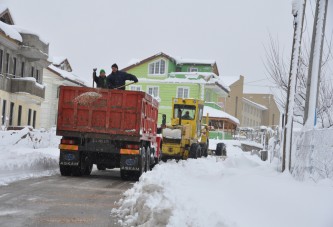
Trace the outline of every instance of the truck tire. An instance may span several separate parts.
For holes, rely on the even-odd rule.
[[[120,171],[121,179],[124,180],[128,180],[129,179],[129,175],[128,171],[124,170],[121,169]]]
[[[190,158],[192,158],[197,159],[199,152],[199,148],[200,148],[199,144],[195,143],[194,143],[190,146],[189,157]]]
[[[146,166],[146,151],[145,147],[142,147],[141,150],[141,156],[140,154],[141,159],[141,163],[139,165],[139,171],[137,171],[137,180],[139,180],[140,176],[144,173]]]
[[[146,156],[146,161],[145,159],[146,163],[145,168],[145,172],[147,172],[151,170],[150,167],[150,149],[151,148],[147,147]]]
[[[93,166],[93,164],[87,164],[84,172],[84,175],[88,175],[89,176],[91,174]]]
[[[87,156],[83,156],[82,154],[81,159],[81,161],[80,161],[78,166],[74,167],[73,166],[72,173],[75,177],[76,176],[88,175],[91,173],[92,165],[89,161]],[[89,174],[89,170],[90,169],[90,171],[90,173]],[[91,167],[89,166],[91,165]],[[87,168],[88,168],[89,168],[88,170]]]
[[[97,164],[97,169],[101,171],[106,170],[106,167],[105,166],[101,164]]]
[[[71,169],[71,167],[69,166],[60,165],[60,172],[62,176],[70,176],[72,172]]]

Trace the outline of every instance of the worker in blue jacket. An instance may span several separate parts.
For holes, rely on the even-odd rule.
[[[131,74],[121,71],[118,70],[118,68],[117,64],[113,64],[111,68],[112,68],[112,70],[111,74],[107,76],[108,85],[110,89],[118,89],[125,90],[125,84],[126,80],[134,81],[136,84],[138,81],[137,77]]]

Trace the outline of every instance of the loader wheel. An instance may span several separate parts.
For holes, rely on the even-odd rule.
[[[200,145],[196,143],[194,143],[190,146],[189,157],[190,158],[192,158],[197,159],[199,152]]]
[[[69,166],[60,165],[60,172],[62,176],[70,176],[72,171],[71,172],[71,167]]]

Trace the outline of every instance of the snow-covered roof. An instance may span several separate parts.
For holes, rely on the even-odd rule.
[[[55,56],[57,57],[53,57],[50,59],[53,64],[55,65],[59,65],[67,59],[66,57],[60,56]]]
[[[174,82],[178,82],[176,83],[183,82],[190,83],[209,84],[217,84],[223,87],[225,90],[230,91],[230,88],[226,84],[222,78],[211,72],[173,72],[168,75],[171,76],[163,81]],[[176,78],[176,75],[183,75],[186,77],[184,78]]]
[[[238,76],[223,76],[223,78],[222,76],[223,80],[227,86],[230,86],[231,85],[240,79],[240,77]]]
[[[84,81],[79,79],[77,76],[67,71],[60,69],[55,66],[51,64],[51,65],[48,66],[48,68],[57,73],[62,77],[76,82],[84,85],[85,83]]]
[[[216,63],[216,61],[214,60],[209,60],[195,59],[191,59],[179,57],[173,57],[176,61],[177,64],[207,64],[212,65]]]
[[[204,110],[203,115],[206,116],[208,112],[210,118],[211,117],[224,118],[229,119],[237,124],[240,124],[239,120],[235,117],[221,110],[219,110],[209,106],[204,106]]]
[[[266,110],[269,109],[265,106],[252,101],[243,97],[243,100],[250,104],[251,104],[262,110]]]
[[[27,34],[36,35],[39,39],[39,40],[45,44],[49,44],[49,42],[42,38],[38,33],[34,32],[29,29],[24,28],[20,26],[14,25],[9,25],[12,27],[18,32],[22,34]]]
[[[14,25],[9,25],[1,21],[0,22],[0,30],[1,30],[9,37],[20,42],[22,42],[22,37],[18,31],[12,26]]]

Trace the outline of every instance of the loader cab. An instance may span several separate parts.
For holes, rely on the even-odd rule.
[[[192,133],[191,134],[196,137],[197,136],[198,138],[201,134],[201,128],[202,122],[201,122],[203,114],[203,101],[194,99],[190,99],[174,98],[173,101],[173,115],[171,121],[173,126],[174,125],[191,125],[191,129]]]

